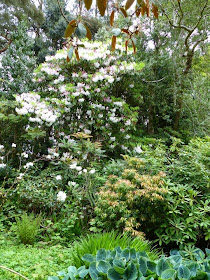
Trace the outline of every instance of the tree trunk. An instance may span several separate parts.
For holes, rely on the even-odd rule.
[[[187,59],[185,64],[185,68],[183,74],[183,78],[180,86],[180,90],[179,94],[177,98],[175,109],[175,112],[173,125],[173,129],[177,131],[179,128],[179,122],[180,122],[183,105],[184,94],[185,86],[185,82],[187,78],[189,73],[192,66],[192,63],[194,52],[189,50],[187,55]]]

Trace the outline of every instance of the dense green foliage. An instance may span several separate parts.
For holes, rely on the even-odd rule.
[[[141,7],[130,17],[126,16],[134,0],[128,0],[125,4],[126,9],[116,6],[109,0],[107,12],[113,9],[110,25],[97,16],[97,10],[90,9],[88,14],[83,13],[85,6],[91,6],[92,0],[79,1],[68,13],[67,1],[38,1],[36,9],[31,1],[4,0],[0,7],[0,42],[4,42],[0,49],[0,105],[0,279],[20,279],[17,272],[31,280],[90,279],[134,279],[209,279],[209,250],[203,251],[209,244],[210,235],[209,204],[210,200],[209,185],[210,175],[209,162],[210,140],[209,135],[208,64],[209,54],[206,42],[207,32],[207,0],[191,1],[137,1]],[[147,17],[131,19],[139,14],[149,16],[149,3],[153,15],[148,22]],[[104,0],[98,0],[99,13],[105,12]],[[21,11],[26,13],[29,21],[22,21]],[[2,28],[1,20],[5,15],[8,20]],[[122,14],[116,17],[117,10]],[[188,12],[193,9],[193,16]],[[66,28],[67,20],[71,21]]]
[[[48,280],[71,279],[71,280],[78,279],[106,279],[113,280],[124,279],[126,280],[147,279],[208,279],[209,275],[209,250],[206,249],[207,258],[201,249],[195,249],[194,254],[195,260],[189,259],[185,256],[184,252],[180,251],[172,250],[169,257],[162,256],[159,260],[151,260],[145,251],[137,251],[133,248],[126,248],[122,251],[121,247],[117,247],[113,250],[109,250],[101,249],[97,251],[96,255],[86,254],[81,258],[85,262],[84,266],[77,268],[73,266],[68,267],[68,271],[67,273],[63,271],[58,272],[59,277],[48,277]]]
[[[47,276],[51,275],[55,275],[58,270],[64,269],[71,263],[71,259],[70,255],[71,249],[63,247],[59,245],[49,247],[44,244],[42,245],[36,245],[35,247],[22,245],[14,245],[14,242],[9,242],[11,243],[4,244],[0,246],[0,265],[7,267],[16,271],[27,277],[32,280],[46,280]],[[21,279],[20,277],[12,273],[0,268],[0,279]]]
[[[32,88],[32,77],[33,77],[32,73],[35,67],[35,61],[34,54],[32,50],[33,44],[33,40],[28,36],[26,22],[20,22],[17,30],[11,32],[11,36],[13,43],[6,53],[3,57],[1,62],[3,67],[0,70],[0,82],[1,80],[0,89],[0,96],[6,99],[12,99],[14,94],[18,94],[26,92]]]

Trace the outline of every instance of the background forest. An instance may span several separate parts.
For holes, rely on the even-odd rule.
[[[89,0],[80,1],[48,0],[1,0],[0,5],[0,279],[49,279],[47,280],[90,279],[210,279],[209,252],[210,227],[209,212],[209,157],[210,149],[209,126],[209,81],[208,0],[146,1],[109,1],[98,0],[97,4]]]

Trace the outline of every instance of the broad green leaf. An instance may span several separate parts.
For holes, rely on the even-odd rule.
[[[119,246],[115,248],[115,249],[117,253],[121,253],[122,251],[121,247]]]
[[[153,261],[147,261],[147,266],[150,271],[155,272],[156,272],[156,268],[157,264]]]
[[[80,278],[85,278],[85,276],[89,273],[89,269],[85,269],[87,268],[84,266],[83,266],[79,268],[77,272],[77,276],[78,274]]]
[[[68,273],[76,273],[77,272],[77,268],[74,266],[69,266],[67,270],[68,270]]]
[[[147,268],[147,263],[146,258],[142,257],[139,257],[138,261],[139,265],[139,269],[144,276],[146,276],[147,269],[148,267]]]
[[[146,252],[144,251],[140,252],[138,252],[137,255],[137,257],[143,257],[148,258],[148,256]]]
[[[136,266],[132,261],[127,267],[125,271],[124,276],[126,280],[136,280],[138,276],[138,272]]]
[[[210,256],[210,249],[206,248],[205,251],[208,259]]]
[[[121,32],[121,29],[117,28],[113,28],[115,29],[112,29],[112,34],[115,36],[119,36]]]
[[[100,276],[98,271],[96,267],[96,262],[92,262],[89,267],[89,273],[90,275],[92,280],[97,280],[101,278],[98,276]]]
[[[160,276],[164,270],[171,268],[169,264],[163,256],[158,262],[157,265],[156,269],[158,277],[159,276]]]
[[[130,250],[127,248],[123,250],[121,254],[121,257],[125,258],[127,262],[130,260]]]
[[[118,259],[114,259],[113,264],[113,266],[114,270],[120,274],[123,274],[125,271],[125,262],[122,261],[124,260]]]
[[[178,277],[180,278],[189,279],[190,277],[190,270],[185,266],[184,265],[180,265],[178,269]]]
[[[131,248],[130,251],[130,258],[132,259],[136,259],[136,252],[135,248]]]
[[[86,37],[87,33],[87,31],[84,25],[80,22],[79,22],[78,26],[79,32],[82,37]]]
[[[168,259],[172,265],[176,265],[181,263],[182,259],[183,258],[179,255],[173,255],[168,258]]]
[[[108,271],[111,267],[110,263],[106,261],[103,260],[99,261],[99,264],[98,262],[96,267],[98,271],[104,275],[106,275]]]
[[[120,274],[117,272],[112,268],[111,267],[108,271],[107,276],[109,280],[121,280],[122,279]]]
[[[90,264],[92,262],[96,260],[95,256],[94,256],[90,254],[85,254],[82,258],[82,259],[86,264]]]
[[[65,276],[66,274],[67,273],[63,271],[59,271],[57,272],[58,276]]]
[[[68,57],[71,61],[71,59],[73,55],[74,48],[72,47],[71,47],[68,52]]]
[[[204,253],[201,249],[197,248],[196,247],[195,253],[195,257],[197,261],[203,260],[205,258],[205,254]]]
[[[198,263],[192,262],[186,265],[189,270],[190,270],[191,276],[195,277],[197,273],[197,270],[199,266]]]
[[[96,261],[105,260],[106,260],[106,250],[105,249],[101,249],[97,251],[96,257]]]
[[[176,273],[176,270],[172,269],[167,269],[163,271],[161,275],[161,278],[164,279],[170,279],[174,277]]]
[[[170,249],[170,254],[171,256],[175,255],[179,255],[180,257],[180,253],[178,249],[172,249],[171,251]]]

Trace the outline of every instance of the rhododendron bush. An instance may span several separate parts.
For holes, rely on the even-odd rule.
[[[14,95],[14,101],[2,100],[1,126],[5,128],[1,133],[0,166],[0,178],[7,178],[4,183],[9,187],[7,179],[11,178],[11,186],[8,190],[14,189],[12,196],[16,197],[17,204],[23,208],[28,204],[28,210],[37,212],[42,211],[44,204],[47,212],[55,211],[57,204],[53,201],[63,202],[74,196],[73,189],[79,190],[81,197],[93,205],[92,194],[96,192],[97,183],[94,181],[94,188],[91,182],[98,167],[103,157],[111,155],[119,157],[120,153],[127,153],[131,144],[129,143],[137,122],[138,107],[131,107],[125,102],[124,97],[118,98],[113,95],[116,89],[122,89],[121,80],[124,74],[132,80],[134,73],[140,71],[143,65],[134,62],[133,56],[125,55],[121,45],[116,45],[116,53],[112,55],[108,45],[97,42],[91,43],[84,41],[84,45],[82,57],[78,62],[74,56],[70,63],[66,63],[67,49],[60,50],[53,56],[46,57],[46,62],[40,65],[35,71],[33,77],[34,91]]]
[[[94,140],[100,141],[104,149],[108,151],[112,151],[116,149],[120,151],[128,149],[130,134],[134,129],[137,119],[138,108],[131,107],[121,98],[115,98],[112,94],[113,85],[117,83],[120,85],[121,76],[126,73],[130,73],[131,77],[134,71],[140,70],[140,66],[121,54],[121,46],[117,46],[119,55],[112,55],[108,49],[108,45],[96,42],[94,43],[83,42],[84,46],[83,60],[78,61],[74,58],[71,63],[67,65],[65,61],[66,54],[66,50],[59,51],[55,56],[46,57],[46,62],[40,65],[34,74],[34,80],[36,87],[33,92],[24,93],[20,95],[16,95],[17,106],[15,109],[17,114],[27,116],[28,122],[26,130],[36,127],[43,131],[48,131],[48,136],[54,148],[59,148],[59,142],[65,140],[70,140],[73,133],[81,132],[90,136]]]

